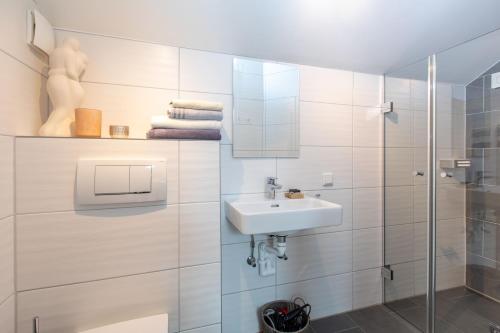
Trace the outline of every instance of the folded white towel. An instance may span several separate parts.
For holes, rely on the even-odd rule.
[[[187,100],[175,99],[170,102],[170,105],[174,108],[182,108],[202,110],[218,111],[222,111],[223,109],[223,103],[206,101],[200,100]]]
[[[221,129],[221,121],[203,120],[191,120],[173,119],[165,115],[160,116],[153,116],[151,123],[153,128],[164,128],[187,129]]]

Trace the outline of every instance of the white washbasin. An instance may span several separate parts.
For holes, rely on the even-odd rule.
[[[307,198],[301,199],[265,200],[257,201],[243,201],[225,202],[226,217],[241,233],[249,235],[256,234],[269,234],[284,233],[289,234],[290,232],[312,228],[340,225],[342,222],[342,206],[337,204],[314,198]]]

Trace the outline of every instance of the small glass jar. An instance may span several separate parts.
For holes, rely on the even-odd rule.
[[[125,139],[129,137],[129,126],[114,125],[110,125],[109,130],[110,137],[116,139]]]

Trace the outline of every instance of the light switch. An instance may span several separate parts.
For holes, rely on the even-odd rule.
[[[118,194],[129,193],[129,166],[113,165],[96,165],[95,167],[94,190],[95,195]]]
[[[323,178],[323,186],[327,186],[329,187],[333,186],[333,174],[330,172],[326,172],[322,174]]]
[[[130,166],[130,193],[151,193],[152,171],[152,165],[147,165],[145,166]]]

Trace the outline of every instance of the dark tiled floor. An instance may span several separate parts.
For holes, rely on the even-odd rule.
[[[397,333],[417,333],[425,330],[426,320],[425,296],[418,296],[389,303],[385,306],[381,305],[337,315],[313,321],[310,333],[380,333],[384,332]],[[464,288],[460,287],[439,292],[436,299],[437,316],[436,321],[436,333],[489,333],[489,323],[500,323],[500,304],[479,295]]]

